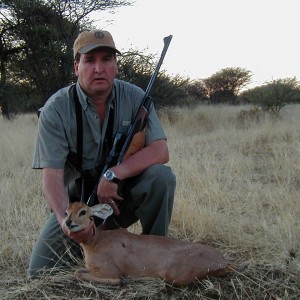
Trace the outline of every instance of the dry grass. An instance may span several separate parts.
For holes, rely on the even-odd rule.
[[[299,106],[288,106],[281,113],[281,117],[276,119],[266,116],[241,119],[240,111],[250,109],[246,107],[212,106],[200,106],[191,110],[182,108],[160,114],[168,137],[171,159],[170,164],[176,173],[178,185],[171,229],[171,235],[182,239],[210,244],[220,249],[224,255],[239,266],[237,271],[222,278],[213,278],[202,281],[190,287],[180,289],[169,286],[158,280],[152,280],[136,283],[129,280],[124,287],[109,287],[75,280],[70,269],[55,275],[46,275],[40,279],[29,281],[25,276],[32,246],[40,228],[46,219],[48,212],[41,190],[40,172],[31,170],[31,162],[37,124],[36,116],[31,115],[21,116],[11,123],[0,119],[0,160],[0,199],[1,207],[0,232],[1,236],[0,257],[0,299],[266,299],[300,299],[300,223],[299,219],[300,161]]]

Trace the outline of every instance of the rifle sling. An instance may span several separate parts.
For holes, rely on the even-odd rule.
[[[83,122],[82,115],[83,113],[81,105],[79,99],[76,87],[76,85],[73,85],[73,98],[75,105],[76,118],[77,128],[77,168],[80,173],[82,172],[82,165],[83,145]],[[110,109],[108,122],[105,135],[104,144],[104,149],[110,149],[112,145],[113,138],[112,136],[113,132],[114,116],[114,109],[111,105]],[[104,157],[105,156],[109,153],[104,153]]]
[[[73,98],[75,105],[76,118],[77,130],[77,168],[81,173],[82,169],[82,164],[83,144],[83,127],[82,114],[82,110],[78,96],[76,85],[73,85]]]

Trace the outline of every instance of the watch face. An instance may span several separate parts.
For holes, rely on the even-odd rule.
[[[111,180],[115,177],[113,172],[109,170],[107,172],[106,170],[105,176],[107,180]]]

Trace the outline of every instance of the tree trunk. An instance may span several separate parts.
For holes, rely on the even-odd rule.
[[[0,73],[1,77],[0,82],[0,105],[2,116],[5,118],[10,119],[8,101],[5,90],[6,82],[6,63],[7,55],[3,46],[3,43],[1,37],[0,40],[0,60],[1,58],[0,65]]]

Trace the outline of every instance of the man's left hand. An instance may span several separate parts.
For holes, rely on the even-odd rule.
[[[63,227],[63,231],[72,239],[76,242],[80,244],[81,243],[85,243],[94,236],[95,232],[95,226],[93,221],[92,221],[87,228],[84,229],[77,232],[72,232],[64,223]]]

